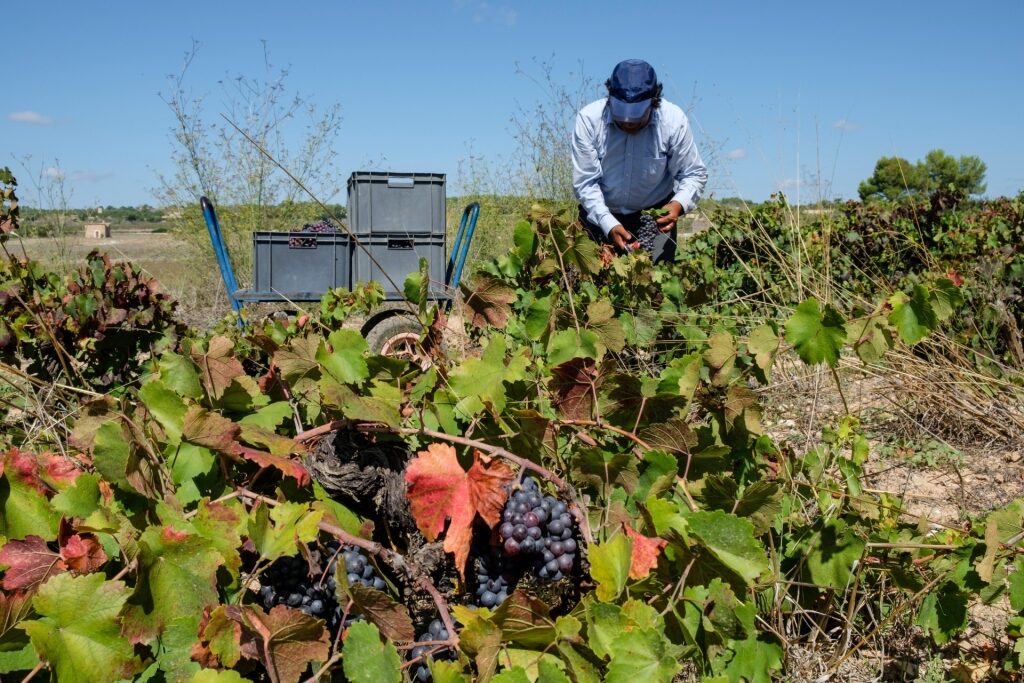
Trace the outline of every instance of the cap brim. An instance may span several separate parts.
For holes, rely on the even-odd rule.
[[[637,123],[642,121],[653,100],[649,98],[638,102],[630,103],[612,96],[609,97],[611,115],[613,120],[620,123]]]

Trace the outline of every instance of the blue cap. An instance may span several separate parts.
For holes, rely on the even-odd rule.
[[[613,120],[623,123],[641,122],[649,107],[652,99],[657,93],[658,82],[655,71],[652,66],[645,61],[637,59],[628,59],[617,64],[608,83],[610,108]]]

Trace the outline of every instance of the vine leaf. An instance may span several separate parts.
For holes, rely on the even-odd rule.
[[[511,311],[511,306],[518,298],[514,289],[497,279],[482,273],[476,273],[469,284],[463,283],[461,287],[463,295],[463,308],[466,316],[473,325],[479,328],[484,328],[489,324],[498,329],[503,329],[507,324]]]
[[[9,566],[3,577],[2,588],[7,591],[25,590],[31,591],[51,577],[65,570],[66,566],[60,554],[50,549],[40,536],[31,535],[22,540],[8,541],[0,551],[0,564]]]
[[[592,577],[599,583],[596,591],[598,599],[608,602],[615,600],[621,593],[624,588],[630,571],[632,558],[632,542],[626,534],[618,534],[610,540],[600,545],[591,546],[590,551],[591,571]]]
[[[889,316],[889,322],[897,331],[901,339],[906,343],[911,345],[915,344],[929,334],[937,325],[937,319],[936,314],[930,302],[927,289],[921,285],[916,285],[910,298],[901,292],[894,295],[890,300],[892,311]]]
[[[342,651],[343,659],[343,667],[346,678],[353,683],[398,683],[402,681],[401,660],[393,643],[381,643],[379,630],[373,624],[357,622],[349,626]]]
[[[225,615],[242,626],[240,651],[243,656],[250,656],[253,652],[265,668],[272,683],[297,683],[311,662],[325,662],[330,652],[329,635],[324,627],[324,622],[300,611],[283,605],[276,605],[267,614],[251,606],[233,606],[225,608]]]
[[[629,524],[624,524],[623,527],[626,534],[632,541],[632,551],[629,572],[629,578],[636,580],[641,580],[647,577],[657,565],[660,552],[667,544],[666,540],[659,538],[646,536],[636,531]]]
[[[125,632],[134,642],[147,642],[161,634],[172,625],[178,634],[187,633],[189,638],[194,638],[204,609],[217,604],[216,571],[223,563],[223,558],[207,539],[167,526],[151,526],[139,537],[139,578],[134,592],[124,612]]]
[[[42,658],[49,662],[58,679],[86,683],[100,683],[116,679],[131,678],[140,668],[131,643],[121,636],[121,610],[127,598],[127,589],[121,581],[106,581],[103,574],[97,573],[76,577],[66,573],[54,577],[44,584],[32,602],[41,618],[21,623]]]
[[[435,540],[444,529],[445,518],[450,519],[443,546],[445,551],[454,554],[457,571],[463,576],[472,538],[472,522],[477,513],[493,527],[500,518],[500,512],[508,495],[505,487],[514,476],[510,468],[500,461],[487,462],[478,454],[474,454],[474,462],[468,473],[460,466],[452,445],[432,443],[411,461],[405,472],[405,479],[408,484],[407,496],[410,502],[412,514],[418,528],[429,541]]]
[[[208,396],[217,401],[222,397],[234,378],[246,375],[245,371],[240,361],[232,355],[234,344],[229,338],[218,335],[209,340],[206,353],[192,350],[192,357],[199,369],[201,382]]]
[[[86,533],[87,534],[73,534],[61,540],[60,547],[60,555],[68,569],[78,574],[83,574],[96,571],[105,564],[108,558],[101,545],[94,535]]]
[[[263,467],[273,467],[279,470],[286,476],[294,478],[300,486],[307,486],[310,482],[310,476],[308,471],[299,461],[286,457],[254,449],[235,443],[232,447],[232,452]]]
[[[378,627],[385,637],[397,641],[412,641],[416,637],[415,628],[406,608],[394,600],[385,592],[371,588],[358,583],[352,584],[347,580],[346,570],[342,561],[335,568],[339,603],[346,604],[350,599],[354,605],[354,611],[364,616],[373,624]]]
[[[230,454],[234,452],[235,440],[239,437],[240,429],[238,425],[216,413],[210,412],[196,405],[190,405],[183,418],[182,431],[182,438],[192,443],[209,448],[220,453]]]
[[[840,314],[831,306],[826,304],[824,310],[819,309],[819,304],[816,299],[810,298],[798,305],[794,313],[785,323],[785,339],[794,346],[801,359],[806,363],[813,365],[826,362],[832,367],[837,366],[839,355],[846,338],[845,322]]]
[[[572,420],[588,420],[593,418],[595,390],[599,378],[595,360],[587,358],[574,358],[551,369],[552,376],[550,387],[554,394],[552,402],[561,416]]]

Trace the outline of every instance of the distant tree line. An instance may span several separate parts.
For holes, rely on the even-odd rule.
[[[858,193],[862,200],[878,198],[891,200],[906,195],[953,189],[965,196],[982,194],[986,191],[985,177],[987,166],[978,156],[963,156],[956,158],[939,149],[929,151],[924,160],[913,163],[901,157],[883,157],[877,161],[873,175],[859,184]]]

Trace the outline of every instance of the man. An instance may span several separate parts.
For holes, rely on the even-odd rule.
[[[602,243],[613,245],[620,253],[638,248],[637,232],[641,229],[642,211],[650,208],[663,209],[667,212],[656,219],[658,233],[651,254],[655,262],[674,260],[678,218],[694,209],[707,181],[706,168],[694,143],[687,117],[680,107],[661,98],[662,88],[651,65],[642,60],[631,59],[618,63],[607,83],[608,97],[583,107],[577,115],[572,141],[574,190],[580,205],[581,220],[590,237]]]

